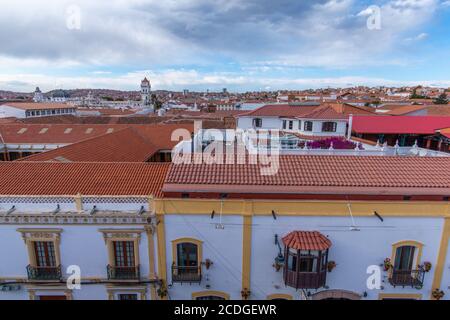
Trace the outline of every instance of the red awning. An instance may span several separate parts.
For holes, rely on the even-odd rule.
[[[300,250],[325,250],[331,247],[332,243],[326,236],[317,231],[292,231],[282,239],[284,244],[288,247],[293,249]]]

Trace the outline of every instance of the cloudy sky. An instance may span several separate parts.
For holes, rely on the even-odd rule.
[[[363,84],[368,85],[407,85],[421,83],[428,85],[450,86],[450,0],[199,0],[15,0],[1,2],[0,19],[0,90],[31,91],[38,85],[45,91],[57,88],[103,88],[136,90],[143,75],[149,76],[154,89],[180,90],[186,88],[193,90],[220,89],[224,87],[235,91],[315,88],[328,86],[339,87]]]

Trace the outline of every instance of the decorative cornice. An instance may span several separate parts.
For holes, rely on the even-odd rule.
[[[57,215],[53,214],[20,214],[0,215],[0,225],[77,225],[109,225],[113,224],[122,225],[142,225],[148,224],[149,215],[141,215],[139,216],[135,213],[131,214],[115,213],[102,214],[98,213],[95,215],[73,213],[69,214],[58,213]]]
[[[143,229],[100,229],[98,230],[103,233],[104,240],[106,244],[108,240],[123,239],[137,240],[139,244],[141,237],[141,233],[145,232],[145,230]]]
[[[29,240],[55,240],[58,244],[60,240],[60,234],[64,231],[61,229],[47,229],[43,228],[41,229],[37,228],[27,229],[22,229],[20,228],[16,231],[20,232],[25,243]]]

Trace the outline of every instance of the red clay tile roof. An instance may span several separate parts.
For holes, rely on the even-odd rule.
[[[293,105],[283,104],[267,105],[246,113],[238,115],[241,116],[261,116],[284,117],[300,118],[319,119],[340,119],[347,120],[349,114],[363,114],[367,115],[374,114],[368,107],[357,107],[346,104],[332,103],[323,103],[319,106],[303,105]]]
[[[109,132],[113,132],[127,127],[127,125],[79,124],[19,124],[4,124],[0,125],[0,134],[2,134],[5,143],[30,144],[68,144],[73,143],[97,136],[103,135]]]
[[[75,108],[76,110],[76,107],[68,104],[62,103],[46,103],[24,102],[18,102],[20,103],[14,102],[16,103],[6,103],[3,105],[12,107],[23,110],[33,110],[54,109],[58,109]]]
[[[246,113],[239,115],[242,116],[259,116],[280,117],[300,117],[311,112],[315,110],[319,106],[296,106],[284,104],[275,104],[273,105],[266,105]]]
[[[400,116],[403,115],[417,111],[422,110],[427,108],[427,106],[421,105],[406,105],[394,106],[388,105],[383,108],[383,109],[388,110],[390,110],[384,114]]]
[[[352,131],[357,133],[376,134],[434,134],[437,129],[448,127],[450,126],[450,116],[444,117],[446,116],[354,116],[353,118]]]
[[[79,193],[85,195],[125,195],[144,196],[153,195],[161,198],[161,189],[170,164],[166,163],[67,163],[45,162],[0,162],[0,195],[75,195]]]
[[[14,144],[69,144],[121,130],[130,127],[134,128],[137,132],[161,149],[170,149],[178,143],[178,141],[171,141],[171,133],[178,128],[184,128],[189,131],[193,132],[193,124],[187,124],[88,124],[0,124],[0,133],[3,137],[5,143]]]
[[[157,152],[159,148],[143,137],[132,128],[126,128],[118,131],[89,139],[69,145],[53,150],[33,155],[19,160],[20,161],[49,161],[72,162],[146,162],[153,154]]]
[[[327,156],[313,155],[307,156],[293,155],[281,155],[279,159],[279,171],[273,175],[261,175],[261,168],[266,167],[260,164],[250,164],[248,160],[243,164],[173,164],[168,174],[163,190],[165,192],[208,192],[258,194],[342,194],[380,195],[385,194],[408,195],[441,195],[450,196],[450,158],[426,157],[341,156]]]
[[[348,119],[348,115],[341,113],[337,112],[334,108],[328,105],[322,105],[324,106],[316,107],[313,111],[301,116],[301,118],[314,119],[341,119],[345,120]]]
[[[282,238],[283,242],[287,247],[298,250],[316,250],[318,251],[325,250],[331,247],[332,243],[326,236],[317,231],[293,231],[288,234]]]
[[[72,162],[145,162],[154,154],[160,150],[171,150],[178,142],[171,139],[172,132],[177,129],[184,128],[191,132],[192,125],[165,124],[167,125],[136,125],[127,127],[111,133],[88,139],[56,149],[24,158],[18,161],[49,161]]]

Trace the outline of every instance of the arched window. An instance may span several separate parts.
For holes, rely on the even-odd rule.
[[[192,293],[192,299],[195,300],[229,300],[230,298],[229,294],[219,291],[202,291],[200,292],[196,292]]]
[[[172,282],[200,282],[201,280],[202,245],[202,242],[196,239],[188,238],[183,238],[172,241],[172,254],[173,258],[172,269]]]
[[[401,241],[392,245],[392,255],[391,259],[392,267],[389,278],[390,283],[394,286],[400,285],[401,286],[409,286],[421,288],[423,285],[424,271],[420,265],[423,245],[422,243],[415,241]]]
[[[292,295],[288,294],[270,294],[272,295],[268,295],[266,299],[269,300],[293,300],[293,299]]]

